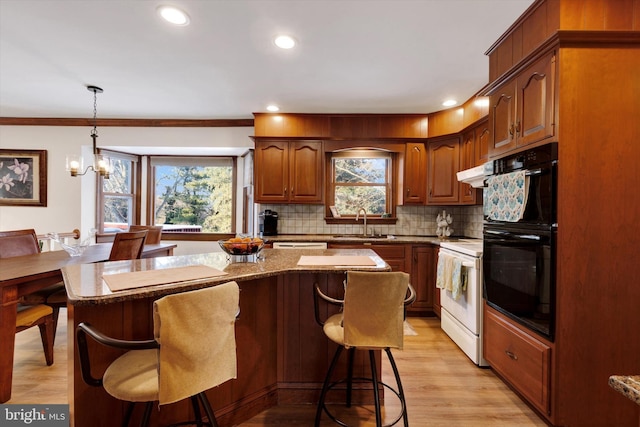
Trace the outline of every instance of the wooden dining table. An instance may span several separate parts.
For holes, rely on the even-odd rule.
[[[101,243],[88,247],[81,256],[73,257],[63,250],[44,252],[30,255],[0,259],[0,403],[5,403],[11,398],[11,394],[15,341],[17,304],[23,296],[63,280],[61,269],[66,266],[76,264],[86,264],[107,261],[111,252],[112,243]],[[178,245],[170,243],[144,245],[142,257],[147,258],[173,255],[173,249]]]

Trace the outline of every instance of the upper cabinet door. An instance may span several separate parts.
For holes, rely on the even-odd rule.
[[[456,174],[460,169],[460,141],[458,136],[437,140],[430,142],[428,148],[428,196],[427,200],[428,204],[458,203],[459,185]]]
[[[518,146],[526,145],[553,137],[555,133],[555,55],[551,54],[544,57],[523,72],[518,79],[518,117],[516,121],[517,142]]]
[[[322,142],[318,141],[298,141],[290,143],[289,160],[290,164],[289,201],[297,203],[318,203],[322,202],[324,173],[323,162],[323,155]]]
[[[485,122],[476,129],[476,133],[475,156],[474,166],[478,166],[483,165],[489,160],[488,156],[491,134],[489,129],[488,122]]]
[[[463,134],[460,152],[460,170],[465,170],[474,167],[475,159],[476,131],[477,130],[473,129]],[[476,200],[476,190],[470,184],[459,182],[459,201],[463,204],[475,204]]]
[[[255,141],[255,163],[254,167],[255,199],[256,202],[267,203],[271,202],[275,203],[288,201],[289,173],[289,155],[288,142],[278,141]]]
[[[404,189],[404,194],[403,204],[424,204],[426,200],[427,174],[427,151],[424,143],[407,143],[405,153]]]
[[[490,96],[490,110],[489,112],[492,129],[491,138],[491,143],[489,147],[489,152],[491,156],[508,151],[516,147],[515,133],[516,81],[512,80],[498,89],[495,93]]]
[[[552,141],[555,136],[556,107],[555,92],[555,80],[556,66],[555,51],[544,56],[522,71],[500,87],[496,88],[490,96],[490,109],[489,114],[492,133],[491,143],[489,147],[489,157],[494,158],[502,154],[520,147],[546,140]]]

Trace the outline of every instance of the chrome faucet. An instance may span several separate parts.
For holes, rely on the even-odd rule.
[[[363,236],[366,237],[367,235],[367,216],[366,211],[364,207],[359,207],[357,211],[356,218],[356,223],[359,219],[360,212],[364,213],[363,214],[364,227],[363,228]]]

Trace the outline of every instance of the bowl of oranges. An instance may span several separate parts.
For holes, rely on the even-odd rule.
[[[223,251],[230,255],[250,255],[257,254],[264,246],[264,242],[261,238],[244,236],[239,236],[225,240],[220,240],[219,244]]]

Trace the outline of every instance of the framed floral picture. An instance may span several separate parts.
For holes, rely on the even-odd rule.
[[[47,206],[47,150],[38,150],[0,149],[0,206]]]

